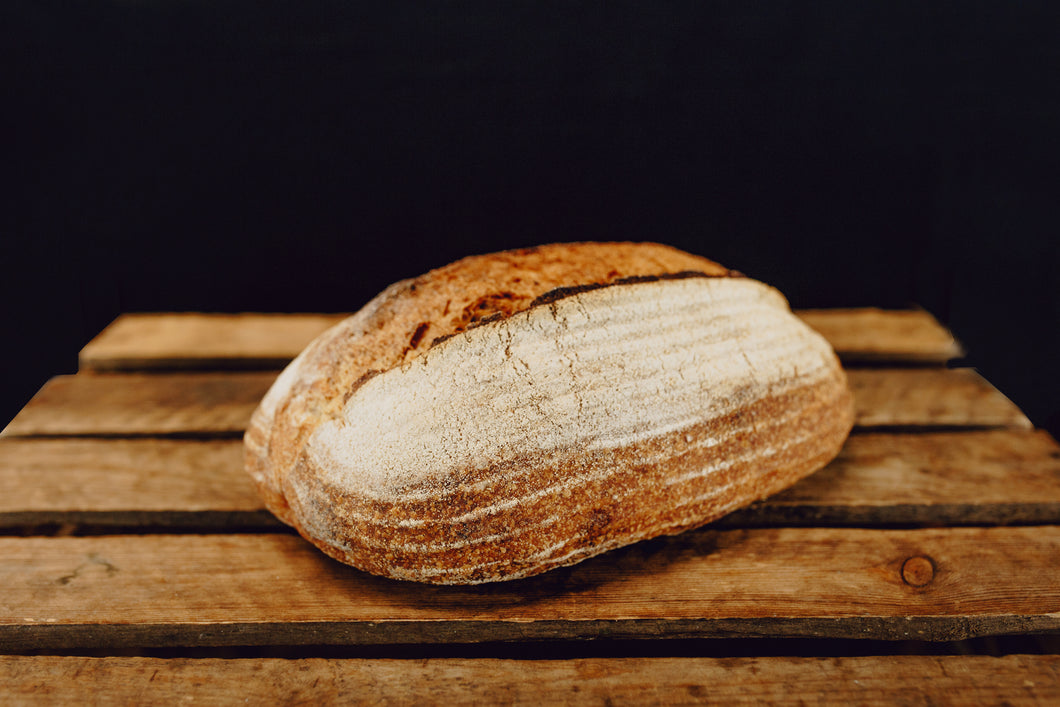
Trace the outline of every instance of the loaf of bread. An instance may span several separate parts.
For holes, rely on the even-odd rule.
[[[791,485],[835,457],[853,424],[853,405],[843,372],[829,344],[792,314],[784,297],[773,288],[697,256],[656,244],[578,242],[470,257],[389,287],[356,314],[323,333],[287,367],[261,402],[245,435],[246,466],[270,510],[330,556],[366,571],[398,579],[443,584],[468,584],[520,578],[570,564],[637,541],[694,528]]]

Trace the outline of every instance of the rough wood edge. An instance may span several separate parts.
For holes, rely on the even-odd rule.
[[[1060,634],[1060,613],[976,617],[950,616],[869,617],[843,616],[823,618],[779,617],[687,620],[683,619],[549,620],[468,620],[327,622],[323,621],[178,624],[74,623],[25,625],[0,625],[0,651],[56,650],[182,647],[295,646],[323,645],[375,646],[433,644],[469,644],[485,642],[712,639],[739,638],[867,639],[885,641],[949,642],[996,636]]]

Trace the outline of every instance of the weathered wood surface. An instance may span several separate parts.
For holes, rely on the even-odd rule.
[[[1032,429],[1033,425],[1018,407],[972,369],[925,368],[921,369],[852,369],[847,371],[849,382],[854,393],[857,413],[856,424],[861,428],[882,427],[1006,427]]]
[[[80,369],[98,371],[125,371],[199,369],[280,369],[314,338],[347,315],[309,314],[229,314],[161,313],[157,314],[123,314],[81,350],[79,358]]]
[[[962,355],[962,349],[950,332],[925,310],[884,310],[873,308],[852,308],[848,309],[798,310],[797,315],[827,339],[845,363],[861,363],[877,362],[921,364],[940,364]]]
[[[347,315],[339,314],[236,314],[160,313],[156,314],[126,314],[119,317],[82,350],[79,358],[81,370],[104,371],[129,371],[195,369],[280,368],[296,355],[315,337]],[[940,364],[961,354],[960,348],[951,334],[928,313],[921,310],[887,310],[860,308],[855,309],[801,310],[796,314],[828,339],[844,362],[895,362]]]
[[[0,538],[0,575],[4,610],[0,620],[0,649],[144,645],[357,644],[650,637],[789,636],[933,640],[954,640],[986,635],[1060,631],[1060,584],[1055,579],[1060,560],[1060,526],[899,530],[792,528],[696,532],[645,542],[527,580],[474,587],[439,587],[383,580],[330,560],[302,539],[291,535],[166,535],[39,538]]]
[[[1060,445],[1045,431],[984,430],[930,433],[869,433],[850,436],[839,456],[831,464],[783,492],[722,520],[725,525],[826,523],[870,526],[880,524],[953,524],[1060,523]]]
[[[121,527],[134,531],[141,526],[242,528],[283,527],[264,507],[243,468],[242,442],[234,440],[113,439],[89,438],[0,438],[0,528],[32,527],[53,524],[82,524]]]
[[[239,372],[235,373],[204,373],[81,375],[60,376],[50,380],[10,423],[2,434],[15,436],[34,435],[188,435],[233,436],[241,435],[253,411],[276,377],[275,372]]]
[[[821,524],[844,525],[1060,523],[1060,446],[1044,431],[986,430],[938,433],[858,434],[850,437],[836,461],[785,492],[721,520],[721,526]],[[8,438],[0,440],[0,529],[55,524],[89,524],[134,530],[141,525],[197,528],[216,527],[234,530],[283,526],[267,512],[244,470],[240,440],[113,439],[87,438]]]
[[[231,373],[110,374],[60,376],[50,380],[3,431],[5,436],[72,435],[189,435],[234,436],[241,434],[259,401],[276,377],[273,372],[241,372]],[[856,424],[860,427],[1010,427],[1028,429],[1033,427],[1024,414],[1009,400],[971,369],[913,368],[853,369],[847,371],[856,402]]]
[[[789,657],[706,658],[591,658],[564,660],[435,659],[431,660],[213,659],[104,658],[55,656],[0,656],[0,701],[8,705],[111,704],[170,705],[181,703],[212,704],[250,703],[255,704],[530,704],[673,704],[704,703],[734,705],[942,705],[1040,705],[1060,703],[1060,657],[1039,655],[979,656],[902,656],[809,658]]]

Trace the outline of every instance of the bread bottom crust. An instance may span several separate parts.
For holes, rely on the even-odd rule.
[[[321,480],[304,454],[284,481],[283,496],[264,492],[268,507],[328,555],[368,572],[398,579],[439,584],[473,584],[522,578],[571,564],[634,542],[698,527],[750,503],[780,491],[825,465],[837,454],[853,424],[853,402],[842,373],[822,380],[761,397],[731,413],[626,447],[604,450],[579,448],[507,462],[502,466],[471,470],[445,487],[426,490],[410,487],[401,499],[386,502],[354,496]]]

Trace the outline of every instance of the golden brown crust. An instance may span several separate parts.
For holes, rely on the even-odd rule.
[[[335,412],[364,380],[415,358],[438,342],[487,320],[494,321],[530,307],[539,298],[567,288],[597,286],[631,279],[691,272],[720,277],[740,275],[710,260],[656,243],[590,242],[554,244],[468,257],[388,287],[357,314],[313,342],[303,354],[302,368],[311,374],[301,378],[275,411],[259,408],[248,425],[246,464],[268,508],[287,524],[295,524],[280,488],[281,477],[292,467],[319,419]]]
[[[448,471],[424,470],[426,481],[388,489],[389,495],[362,495],[310,453],[307,445],[323,424],[340,427],[364,404],[359,389],[375,389],[375,377],[403,376],[412,364],[438,367],[435,347],[463,351],[470,339],[453,348],[447,342],[453,335],[476,328],[533,326],[523,313],[555,307],[560,299],[609,302],[591,296],[599,288],[623,290],[659,280],[741,277],[717,263],[658,244],[587,243],[554,245],[467,258],[388,288],[357,314],[318,338],[283,374],[254,415],[246,436],[246,465],[269,509],[331,556],[383,576],[437,583],[477,583],[531,575],[642,539],[692,528],[786,487],[825,464],[837,453],[853,422],[852,399],[837,360],[826,344],[790,314],[779,295],[757,283],[738,289],[777,317],[802,356],[809,355],[816,373],[779,374],[783,367],[757,371],[746,353],[740,354],[750,367],[749,390],[732,398],[746,401],[728,413],[711,415],[704,403],[699,419],[666,433],[606,448],[580,442],[544,454],[509,450],[495,461]],[[770,346],[768,332],[762,332],[754,344]],[[720,318],[731,317],[721,304]]]

